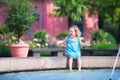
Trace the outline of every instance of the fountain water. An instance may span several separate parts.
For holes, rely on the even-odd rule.
[[[117,64],[120,53],[120,48],[119,48],[116,58],[112,71],[110,76],[109,80],[112,80],[112,78],[114,71],[116,67],[116,63]],[[120,80],[119,78],[118,80]]]

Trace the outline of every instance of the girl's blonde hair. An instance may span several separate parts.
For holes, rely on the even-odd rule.
[[[74,25],[69,28],[74,28],[76,37],[80,37],[81,35],[81,33],[78,27],[79,26]]]

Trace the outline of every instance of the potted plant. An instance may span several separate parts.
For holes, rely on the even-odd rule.
[[[31,1],[33,0],[5,0],[6,6],[6,15],[5,22],[7,29],[8,27],[9,32],[10,32],[13,34],[11,35],[15,37],[15,44],[11,44],[10,47],[12,55],[12,56],[17,57],[26,57],[28,53],[29,47],[29,45],[27,44],[23,44],[23,42],[21,40],[22,35],[26,33],[29,29],[30,25],[34,22],[35,22],[36,18],[34,14],[33,16],[34,9],[35,9]],[[13,54],[19,52],[15,50],[19,50],[20,47],[20,51],[24,51],[17,54]],[[27,51],[23,49],[23,48],[27,49]],[[17,48],[14,48],[15,47]],[[25,53],[27,54],[24,54]],[[18,56],[19,55],[21,56]]]

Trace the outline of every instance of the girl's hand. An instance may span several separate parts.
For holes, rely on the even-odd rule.
[[[91,45],[90,42],[86,42],[86,46],[90,46]]]
[[[64,44],[63,43],[61,47],[63,48],[66,48],[66,45]]]

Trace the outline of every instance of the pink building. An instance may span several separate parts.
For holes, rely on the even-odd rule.
[[[55,37],[57,34],[63,31],[69,30],[68,29],[68,18],[66,17],[56,17],[53,15],[51,13],[55,7],[52,2],[52,0],[34,0],[34,3],[32,3],[36,6],[36,10],[32,13],[34,14],[38,14],[39,16],[39,17],[38,21],[31,25],[30,31],[25,35],[24,35],[26,39],[30,39],[33,34],[38,30],[44,29],[45,30],[51,35]],[[77,23],[80,29],[82,30],[83,34],[87,40],[91,41],[91,31],[99,29],[98,28],[98,15],[93,15],[90,17],[89,18],[88,13],[87,11],[83,17],[82,25],[81,25],[78,23]],[[4,22],[4,15],[3,17],[4,11],[3,13],[4,4],[2,3],[0,3],[0,24],[3,24]]]

